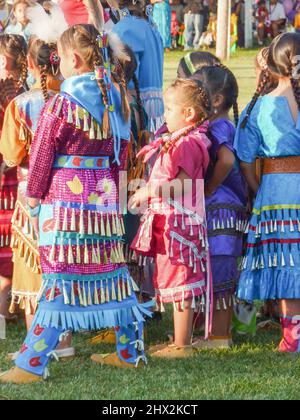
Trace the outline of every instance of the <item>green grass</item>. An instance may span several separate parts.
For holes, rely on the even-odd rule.
[[[50,363],[51,380],[46,383],[23,386],[7,385],[0,385],[0,400],[35,399],[67,399],[76,400],[91,399],[95,400],[132,399],[189,399],[300,399],[300,359],[290,355],[280,355],[275,351],[280,338],[280,331],[274,332],[259,332],[255,338],[235,337],[235,345],[231,351],[203,351],[189,360],[181,361],[159,361],[149,358],[149,367],[136,371],[127,371],[94,365],[90,360],[90,355],[96,352],[107,353],[115,350],[113,346],[91,346],[87,341],[90,335],[78,334],[74,341],[77,351],[77,357],[71,362]],[[241,109],[249,101],[255,86],[254,51],[239,52],[228,64],[236,74],[240,85],[240,99]],[[19,348],[24,338],[25,330],[23,324],[8,327],[8,339],[0,342],[0,370],[8,369],[11,365],[6,359],[6,354]],[[171,311],[169,310],[162,323],[147,326],[147,345],[163,341],[167,331],[172,329]],[[176,77],[177,64],[183,53],[170,53],[166,59],[166,86]]]

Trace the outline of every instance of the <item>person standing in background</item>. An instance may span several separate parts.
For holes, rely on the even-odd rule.
[[[8,3],[4,0],[0,0],[0,33],[4,31],[8,23],[10,15],[10,9]]]
[[[198,48],[200,39],[203,31],[204,23],[204,11],[203,0],[183,0],[186,4],[184,11],[185,33],[185,50],[187,51]]]
[[[164,48],[168,51],[171,47],[172,40],[171,39],[171,10],[169,0],[151,0],[151,4],[154,6],[153,13],[153,18],[158,28],[158,30],[162,37],[163,41]]]
[[[281,3],[277,0],[270,0],[270,12],[271,30],[272,38],[275,38],[284,28],[286,24],[287,19],[284,7],[282,3]]]
[[[64,14],[66,20],[69,26],[72,26],[78,24],[87,24],[89,19],[88,12],[84,1],[82,0],[59,0],[58,3]]]

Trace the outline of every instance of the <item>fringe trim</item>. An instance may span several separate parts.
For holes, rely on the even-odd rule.
[[[73,125],[77,129],[84,131],[87,135],[90,140],[104,141],[112,137],[112,134],[109,132],[104,130],[87,110],[81,107],[77,104],[73,104],[71,101],[60,95],[56,95],[52,100],[48,108],[48,113],[53,113],[59,118],[63,118],[64,114],[63,106],[66,102],[67,112],[67,123]]]
[[[125,228],[123,218],[123,216],[117,213],[100,213],[96,211],[63,207],[55,207],[55,231],[70,232],[78,232],[82,235],[97,235],[110,238],[114,236],[122,237],[125,233]]]
[[[10,313],[15,313],[18,306],[21,310],[25,310],[25,314],[28,315],[34,315],[36,311],[38,303],[37,300],[37,293],[22,292],[14,291],[12,293],[12,301],[9,310]]]
[[[105,328],[115,328],[121,326],[119,325],[127,326],[145,322],[145,316],[150,317],[153,315],[148,308],[152,307],[154,302],[148,302],[144,304],[140,304],[135,300],[129,306],[115,304],[116,306],[106,310],[103,306],[93,310],[84,309],[86,310],[78,309],[78,311],[64,311],[54,310],[56,309],[48,310],[43,308],[43,304],[42,302],[37,312],[35,322],[49,328],[61,328],[64,330],[71,330],[75,332],[82,330],[94,330],[98,331]]]
[[[191,308],[196,312],[200,311],[205,312],[206,303],[206,299],[205,295],[206,289],[205,280],[199,282],[184,286],[175,288],[163,289],[158,289],[155,291],[156,295],[157,309],[161,312],[165,312],[164,303],[173,303],[174,310],[177,311],[181,309],[183,310],[185,306],[185,300],[189,298],[192,293],[192,304]],[[199,296],[195,296],[195,292],[197,289],[201,292]]]
[[[95,280],[87,281],[75,280],[77,276],[74,276],[74,280],[66,280],[62,274],[62,279],[53,279],[43,276],[44,278],[43,284],[37,296],[37,303],[44,299],[48,302],[53,302],[59,296],[63,296],[64,305],[87,307],[102,304],[113,302],[113,301],[122,302],[133,296],[133,295],[140,290],[135,282],[128,273],[125,279],[120,272],[117,276],[108,274],[105,278],[99,276],[98,280],[94,275]]]
[[[119,241],[111,241],[88,239],[78,239],[76,244],[72,243],[72,239],[67,239],[62,236],[60,239],[55,238],[53,243],[50,249],[48,258],[50,263],[55,263],[55,262],[80,265],[78,264],[101,264],[105,265],[110,264],[124,264],[126,261],[123,250],[123,244]]]
[[[17,200],[15,211],[12,218],[12,230],[11,247],[15,253],[16,251],[19,257],[23,259],[28,268],[35,274],[40,274],[41,270],[40,257],[37,243],[32,224],[30,222],[30,217],[23,205]]]

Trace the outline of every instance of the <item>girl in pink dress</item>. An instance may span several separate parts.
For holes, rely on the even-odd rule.
[[[139,231],[132,245],[133,249],[143,255],[155,258],[155,266],[154,283],[158,305],[163,312],[165,303],[174,303],[174,322],[175,336],[173,345],[163,345],[158,348],[150,350],[152,356],[171,358],[188,357],[192,352],[191,343],[193,316],[198,301],[204,309],[205,301],[205,293],[209,294],[206,275],[209,268],[207,249],[207,238],[203,186],[203,181],[209,162],[208,150],[210,143],[206,135],[208,125],[206,121],[209,115],[210,104],[199,81],[178,79],[167,91],[165,97],[165,116],[169,134],[146,147],[140,152],[146,163],[157,151],[159,153],[146,187],[139,189],[129,202],[129,208],[144,213]]]

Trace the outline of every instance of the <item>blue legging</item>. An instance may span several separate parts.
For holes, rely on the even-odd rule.
[[[67,333],[64,329],[44,327],[38,324],[33,324],[21,349],[18,357],[15,363],[17,367],[38,376],[45,376],[47,366],[51,357],[55,357],[55,350],[63,337]],[[117,351],[119,359],[125,362],[137,365],[141,361],[146,362],[144,350],[143,333],[143,323],[138,323],[126,327],[122,326],[115,329],[117,341]]]

